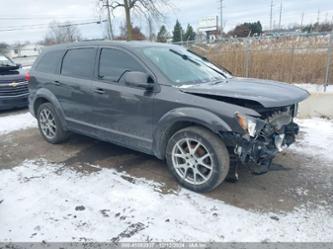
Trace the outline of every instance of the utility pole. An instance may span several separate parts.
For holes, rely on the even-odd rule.
[[[282,19],[281,21],[282,17],[282,11],[283,9],[282,0],[280,2],[280,7],[279,22],[279,30],[281,30],[281,23]]]
[[[303,28],[304,14],[304,12],[302,12],[301,17],[301,25],[300,26],[302,30]]]
[[[220,0],[220,8],[219,6],[220,14],[220,27],[221,37],[222,39],[223,33],[223,0]]]
[[[317,22],[319,25],[320,19],[320,9],[318,9],[317,16]]]
[[[109,24],[108,31],[108,38],[111,40],[113,40],[113,33],[112,29],[111,16],[110,9],[109,0],[106,0],[106,5],[105,5],[107,9],[108,21],[108,26]]]
[[[151,17],[148,17],[148,22],[149,36],[149,40],[152,41],[153,39],[153,32],[152,21]]]
[[[270,9],[270,31],[272,31],[273,25],[273,4],[274,6],[273,0],[271,0]]]

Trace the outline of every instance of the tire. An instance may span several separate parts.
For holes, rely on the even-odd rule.
[[[69,133],[63,129],[62,125],[56,112],[55,109],[51,103],[44,103],[39,106],[37,113],[38,126],[41,134],[46,141],[53,144],[57,144],[63,142],[68,139],[69,135]],[[49,130],[49,132],[46,131]]]
[[[230,162],[229,153],[223,141],[216,135],[210,131],[202,127],[192,126],[183,129],[175,133],[168,142],[166,150],[166,158],[169,169],[181,185],[195,192],[209,192],[221,184],[224,180],[229,172]],[[191,147],[191,151],[189,151],[188,147]]]

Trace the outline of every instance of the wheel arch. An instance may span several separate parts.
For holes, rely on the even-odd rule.
[[[33,114],[36,118],[37,116],[37,112],[40,105],[44,103],[50,103],[53,105],[58,116],[63,128],[67,130],[67,125],[65,120],[65,116],[60,104],[58,100],[54,94],[50,91],[48,89],[42,88],[43,89],[39,89],[36,93],[32,104],[33,109],[32,107]]]
[[[165,114],[159,121],[156,129],[153,135],[153,148],[155,156],[163,160],[165,156],[165,151],[169,140],[173,134],[182,129],[193,125],[200,126],[207,129],[216,134],[219,135],[221,131],[232,131],[229,125],[214,113],[208,111],[203,109],[186,107],[187,108],[180,108],[172,110]]]

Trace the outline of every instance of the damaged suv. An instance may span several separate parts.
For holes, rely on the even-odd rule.
[[[166,161],[171,172],[183,186],[198,192],[210,191],[219,185],[234,170],[235,164],[230,162],[236,159],[250,168],[252,172],[259,174],[267,172],[276,154],[294,142],[299,129],[293,118],[297,115],[298,103],[308,97],[308,92],[292,85],[270,81],[233,77],[229,72],[214,65],[204,58],[179,46],[144,42],[115,42],[86,42],[54,46],[44,50],[32,67],[30,73],[30,111],[37,118],[41,134],[49,143],[59,143],[67,139],[70,132],[79,133],[153,155]]]

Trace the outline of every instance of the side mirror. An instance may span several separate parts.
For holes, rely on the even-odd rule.
[[[151,76],[150,76],[146,73],[134,71],[127,71],[123,76],[123,77],[125,84],[130,86],[137,87],[147,90],[152,90],[154,85],[151,81]]]

